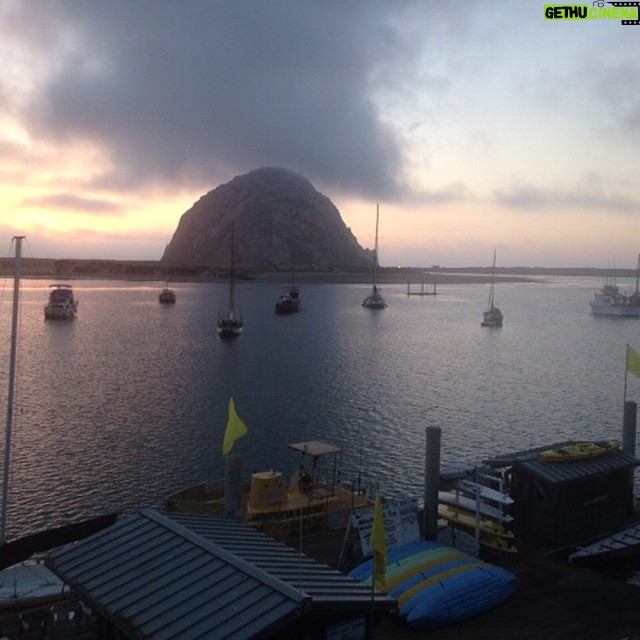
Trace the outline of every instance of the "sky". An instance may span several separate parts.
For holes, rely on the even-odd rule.
[[[0,255],[11,255],[11,236],[26,234],[25,257],[43,258],[159,259],[184,213],[205,193],[241,174],[263,166],[284,167],[304,175],[337,206],[343,219],[363,247],[373,248],[376,204],[380,206],[379,260],[383,266],[490,266],[495,247],[499,266],[581,266],[635,268],[640,250],[640,25],[623,25],[621,19],[544,20],[544,1],[442,0],[112,0],[104,3],[73,0],[0,0]]]

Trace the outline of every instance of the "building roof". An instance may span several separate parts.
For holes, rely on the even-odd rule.
[[[546,462],[538,460],[538,454],[547,449],[564,447],[578,443],[575,440],[556,444],[499,456],[499,457],[485,461],[489,466],[497,467],[512,465],[519,469],[553,484],[609,474],[620,470],[631,469],[640,465],[640,461],[634,456],[626,453],[621,449],[613,449],[602,455],[580,460],[556,462]]]
[[[193,531],[203,538],[216,544],[276,578],[307,594],[312,599],[309,605],[314,611],[344,608],[352,610],[370,611],[372,604],[372,596],[371,587],[362,584],[356,580],[310,558],[292,548],[253,529],[226,518],[201,516],[172,512],[164,515],[185,527]],[[376,608],[389,609],[397,603],[385,593],[374,592],[374,604]]]
[[[173,513],[167,514],[146,509],[78,543],[51,553],[46,563],[102,615],[127,634],[136,637],[193,639],[197,638],[236,639],[265,637],[294,618],[309,611],[335,610],[341,607],[353,611],[366,611],[372,604],[371,589],[246,526],[227,518]],[[373,605],[378,609],[389,609],[396,602],[385,594],[375,592]]]

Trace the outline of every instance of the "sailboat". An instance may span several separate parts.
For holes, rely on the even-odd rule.
[[[278,314],[289,314],[298,312],[300,310],[301,306],[300,292],[295,283],[295,252],[294,254],[292,264],[292,280],[291,285],[286,293],[280,295],[275,305],[275,312]]]
[[[481,326],[490,327],[502,327],[503,323],[503,315],[499,308],[495,306],[494,302],[495,280],[496,256],[496,251],[494,248],[492,275],[489,297],[488,308],[483,314],[483,321],[481,322]]]
[[[174,290],[169,287],[168,278],[168,267],[166,263],[163,270],[164,272],[164,282],[163,287],[158,297],[159,303],[166,304],[176,304],[176,294]]]
[[[225,313],[219,316],[217,324],[217,333],[222,338],[231,338],[236,337],[242,334],[244,326],[241,316],[236,313],[235,267],[234,256],[234,227],[232,224],[231,233],[230,270],[230,277],[228,297],[228,306]]]
[[[381,293],[380,289],[377,285],[378,255],[378,237],[379,215],[379,206],[377,204],[376,217],[375,242],[373,260],[372,283],[372,291],[362,302],[363,307],[374,309],[382,309],[388,306]]]

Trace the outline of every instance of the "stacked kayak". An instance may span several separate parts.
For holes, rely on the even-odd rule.
[[[385,590],[398,601],[398,612],[413,628],[428,629],[449,625],[480,614],[500,604],[514,592],[516,585],[516,578],[511,572],[501,567],[488,564],[463,552],[435,541],[417,541],[388,552],[385,582]],[[372,577],[372,561],[368,560],[351,571],[349,575],[359,581],[370,585]]]

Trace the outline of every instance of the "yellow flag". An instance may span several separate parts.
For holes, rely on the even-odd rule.
[[[222,451],[223,455],[228,454],[231,450],[235,441],[247,433],[248,429],[236,412],[233,397],[229,398],[228,418],[223,443]]]
[[[387,556],[382,505],[379,493],[376,498],[373,523],[371,533],[370,540],[373,553],[373,578],[374,586],[384,589],[386,572]]]
[[[640,378],[640,354],[633,349],[630,345],[627,345],[627,371]]]

